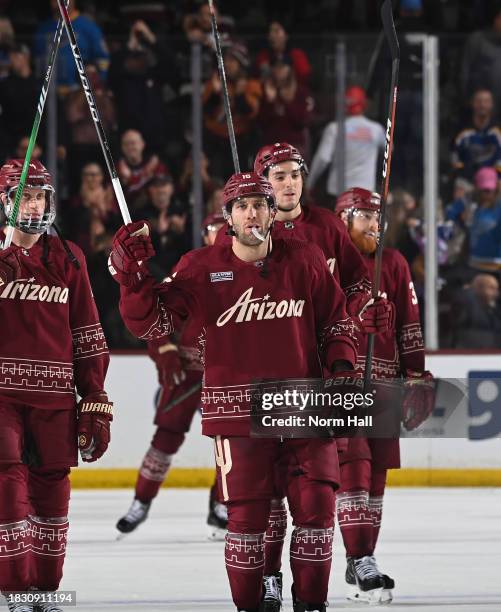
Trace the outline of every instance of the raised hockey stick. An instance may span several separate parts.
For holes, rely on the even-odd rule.
[[[23,193],[27,177],[33,149],[35,145],[50,83],[64,25],[63,20],[59,19],[52,43],[50,49],[48,64],[42,86],[33,124],[23,166],[19,183],[16,193],[12,212],[7,222],[6,236],[3,248],[7,248],[11,245],[13,233],[19,211],[21,198]],[[66,0],[66,6],[69,6],[69,0]]]
[[[381,277],[381,270],[386,218],[386,208],[390,176],[395,120],[395,113],[397,100],[400,54],[400,49],[393,18],[392,0],[384,0],[381,10],[381,14],[384,35],[389,45],[392,62],[392,67],[390,95],[386,129],[386,143],[383,162],[381,188],[381,204],[379,216],[379,237],[375,257],[375,272],[372,287],[372,297],[376,299],[379,293]],[[371,380],[373,351],[374,347],[374,334],[369,334],[368,338],[364,380],[364,388],[368,390]]]
[[[87,77],[84,65],[73,28],[67,10],[62,0],[57,0],[62,18],[66,29],[70,44],[82,85],[96,129],[113,187],[120,209],[125,224],[132,222],[120,181],[113,160],[109,144],[103,127],[90,83]]]
[[[238,154],[229,98],[226,78],[224,64],[219,35],[213,1],[214,0],[208,0],[211,16],[212,29],[215,42],[217,60],[219,73],[222,86],[224,108],[225,112],[229,137],[235,173],[240,173],[240,167]]]

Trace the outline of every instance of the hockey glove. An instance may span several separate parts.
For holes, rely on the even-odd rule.
[[[177,386],[186,379],[186,375],[183,369],[182,363],[179,355],[178,348],[173,342],[165,342],[160,345],[155,345],[150,342],[148,347],[150,356],[154,359],[157,368],[159,384],[164,387],[172,387]]]
[[[113,418],[112,413],[113,405],[108,399],[106,393],[102,391],[87,396],[81,399],[77,407],[78,413],[78,423],[77,427],[78,437],[78,446],[80,450],[81,457],[84,462],[91,462],[95,461],[101,457],[107,449],[110,441],[110,423]]]
[[[404,394],[402,408],[402,419],[404,427],[409,431],[416,428],[426,420],[433,411],[435,400],[435,388],[433,376],[429,371],[421,372],[407,371],[407,377],[404,386]]]
[[[353,295],[351,299],[347,301],[347,311],[350,316],[355,319],[361,332],[368,334],[382,333],[394,328],[395,320],[395,306],[385,298],[379,297],[375,299],[368,294],[363,294],[359,293]]]
[[[110,272],[113,277],[119,284],[127,287],[131,287],[137,284],[149,274],[144,262],[148,259],[154,256],[155,252],[150,237],[149,225],[144,221],[140,221],[122,226],[115,235],[113,241],[113,247],[108,262],[108,267]]]
[[[19,247],[15,246],[11,246],[6,249],[0,250],[0,287],[16,279],[21,277],[21,266],[18,255]]]

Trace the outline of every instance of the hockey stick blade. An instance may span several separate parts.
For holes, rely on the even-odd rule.
[[[393,17],[393,13],[392,0],[384,0],[381,10],[381,18],[382,20],[384,33],[389,45],[392,60],[400,59],[400,48]]]

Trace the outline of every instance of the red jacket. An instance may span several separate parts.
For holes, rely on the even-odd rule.
[[[264,265],[243,262],[234,255],[231,246],[214,246],[191,251],[181,259],[177,273],[159,285],[155,285],[153,278],[147,278],[136,288],[121,287],[120,312],[131,333],[147,340],[168,335],[186,319],[196,319],[204,327],[200,342],[204,374],[202,427],[204,435],[249,435],[250,394],[255,379],[280,379],[321,377],[322,369],[319,357],[330,371],[335,360],[356,361],[356,341],[353,323],[346,313],[344,294],[332,276],[318,247],[293,240],[275,240],[271,252]],[[266,265],[267,274],[262,273]]]
[[[29,250],[20,249],[21,278],[0,287],[0,307],[3,321],[1,339],[2,347],[0,359],[0,399],[11,400],[38,408],[59,409],[70,409],[76,406],[75,389],[82,397],[94,392],[102,391],[109,362],[108,350],[92,294],[83,253],[77,245],[67,242],[79,262],[79,269],[70,261],[59,238],[48,236],[49,252],[47,269],[42,261],[43,237]]]

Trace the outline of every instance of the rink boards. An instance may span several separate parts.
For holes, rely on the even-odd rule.
[[[115,402],[115,415],[112,432],[112,442],[106,454],[99,462],[99,466],[82,466],[72,472],[73,487],[132,487],[135,481],[138,467],[148,447],[153,433],[154,397],[157,386],[156,372],[150,359],[144,354],[113,354],[106,384],[109,397]],[[394,471],[390,475],[390,484],[400,486],[501,486],[501,441],[498,437],[486,440],[446,439],[406,439],[401,441],[403,469]],[[213,479],[213,454],[211,440],[200,434],[200,418],[196,417],[184,444],[174,460],[166,485],[194,487],[207,486]],[[467,378],[471,371],[498,372],[501,379],[501,354],[434,354],[427,356],[427,367],[436,376],[443,378]],[[494,403],[501,414],[501,400]]]

